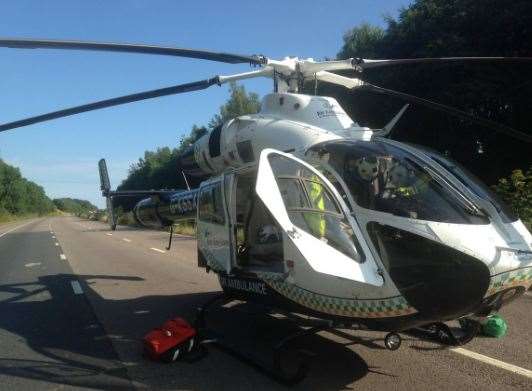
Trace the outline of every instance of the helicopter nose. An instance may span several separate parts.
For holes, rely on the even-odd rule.
[[[474,257],[445,245],[410,232],[393,227],[371,222],[370,235],[391,278],[400,292],[411,305],[416,308],[423,318],[440,320],[453,319],[477,310],[487,292],[490,282],[490,271],[486,263]]]
[[[432,263],[428,264],[420,258],[420,262],[396,269],[392,267],[392,277],[397,276],[399,290],[410,304],[414,307],[426,318],[454,319],[465,314],[477,311],[488,289],[490,281],[490,274],[489,269],[482,261],[449,248],[439,249],[438,254],[430,259]]]

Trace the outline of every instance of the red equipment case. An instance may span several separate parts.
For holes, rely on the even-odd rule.
[[[193,350],[196,345],[196,338],[197,332],[187,321],[179,317],[167,321],[159,328],[154,329],[144,336],[143,341],[145,355],[154,360],[168,362],[172,362],[181,358],[187,353]]]

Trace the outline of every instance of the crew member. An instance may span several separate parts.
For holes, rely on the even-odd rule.
[[[309,196],[311,204],[311,208],[314,210],[320,211],[320,213],[314,212],[304,213],[304,217],[307,224],[314,235],[320,238],[324,238],[326,233],[327,225],[324,214],[325,208],[324,189],[320,179],[314,174],[311,179],[310,186]]]

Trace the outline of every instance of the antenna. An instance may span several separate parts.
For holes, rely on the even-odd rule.
[[[187,185],[187,190],[189,190],[190,192],[191,189],[189,185],[188,181],[185,174],[183,170],[181,170],[181,172],[185,181],[186,187]]]

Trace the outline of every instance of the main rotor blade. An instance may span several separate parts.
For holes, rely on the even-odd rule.
[[[48,113],[4,124],[0,124],[0,132],[33,124],[81,113],[105,108],[154,98],[205,89],[216,84],[220,84],[220,78],[217,76],[209,79],[168,87],[123,96],[99,101]]]
[[[361,59],[363,58],[354,59],[356,64],[363,69],[368,69],[388,66],[408,64],[429,63],[438,63],[461,62],[472,62],[495,63],[520,62],[528,62],[532,64],[532,57],[443,57],[439,58],[421,58],[399,59]]]
[[[353,89],[355,90],[359,90],[391,96],[399,98],[407,102],[414,103],[444,112],[448,114],[474,122],[498,132],[505,134],[517,139],[530,143],[532,143],[532,135],[530,135],[512,128],[487,119],[476,116],[452,107],[412,95],[401,92],[380,87],[367,83]]]
[[[487,119],[481,118],[455,108],[439,103],[412,95],[397,91],[383,88],[363,81],[357,78],[351,78],[324,71],[316,73],[315,77],[319,80],[334,84],[343,86],[351,90],[361,90],[399,98],[407,102],[417,104],[441,111],[457,117],[469,120],[496,131],[526,142],[532,143],[532,135],[530,135],[512,128]]]
[[[30,49],[55,49],[78,50],[104,51],[149,54],[174,56],[200,59],[228,63],[234,64],[241,63],[247,63],[259,65],[265,64],[268,60],[263,56],[250,56],[219,52],[182,48],[135,44],[126,44],[95,42],[79,41],[43,40],[21,39],[16,39],[0,38],[0,47]]]

